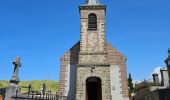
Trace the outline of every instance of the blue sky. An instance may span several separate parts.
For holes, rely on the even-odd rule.
[[[79,40],[80,36],[80,28],[79,11],[78,6],[84,3],[85,0],[0,0],[0,80],[7,80],[11,79],[13,68],[12,62],[16,56],[20,56],[22,61],[22,66],[19,73],[21,80],[25,80],[44,79],[47,73],[49,79],[55,80],[59,80],[60,57]],[[107,15],[106,24],[107,40],[116,48],[121,52],[125,54],[127,58],[127,71],[131,73],[134,79],[142,80],[148,78],[150,73],[158,66],[165,66],[164,60],[167,56],[167,51],[170,41],[170,1],[168,0],[99,0],[107,5]]]

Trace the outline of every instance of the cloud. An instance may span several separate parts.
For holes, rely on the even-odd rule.
[[[141,83],[141,81],[137,79],[133,80],[133,82],[134,86],[136,84]]]

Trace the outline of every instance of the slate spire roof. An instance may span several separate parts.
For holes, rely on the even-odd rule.
[[[100,4],[99,1],[100,0],[86,0],[85,4],[88,5],[96,5]]]

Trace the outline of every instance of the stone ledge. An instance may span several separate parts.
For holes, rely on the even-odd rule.
[[[90,67],[95,66],[95,67],[99,66],[102,67],[100,66],[107,67],[105,66],[109,67],[111,65],[107,63],[105,64],[77,64],[77,67],[85,67],[83,66]]]

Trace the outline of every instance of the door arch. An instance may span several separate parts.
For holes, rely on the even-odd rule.
[[[90,77],[86,79],[86,100],[102,100],[102,88],[101,79],[97,77]]]

